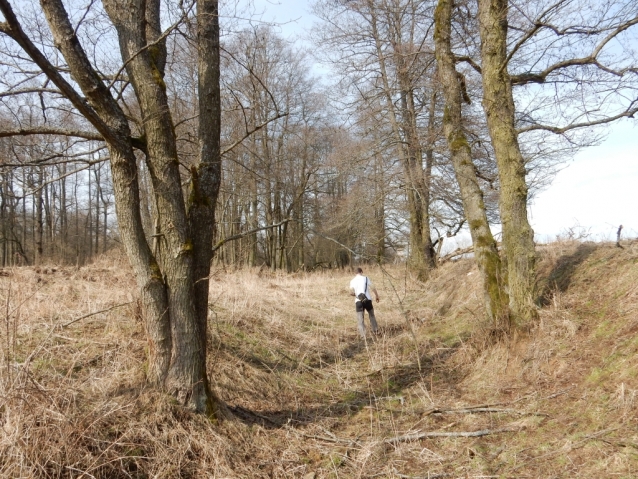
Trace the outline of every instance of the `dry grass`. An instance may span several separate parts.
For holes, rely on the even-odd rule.
[[[427,284],[420,284],[399,268],[368,270],[383,299],[376,309],[383,334],[364,343],[357,338],[353,301],[346,290],[351,273],[340,271],[286,275],[262,270],[214,272],[211,287],[210,345],[209,369],[213,386],[233,417],[215,424],[182,409],[170,398],[143,386],[145,341],[132,294],[136,288],[123,258],[112,255],[86,268],[22,268],[3,271],[0,284],[0,477],[142,478],[189,477],[373,478],[462,477],[563,478],[634,477],[638,474],[636,414],[638,407],[638,244],[627,244],[625,249],[582,243],[561,243],[541,248],[540,278],[544,297],[539,322],[526,338],[485,348],[479,340],[482,322],[478,273],[469,259],[442,266]],[[440,433],[484,432],[493,432],[481,437],[440,437]]]

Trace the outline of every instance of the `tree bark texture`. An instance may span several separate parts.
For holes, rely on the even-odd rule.
[[[435,13],[435,30],[434,37],[438,72],[445,99],[444,116],[444,131],[461,194],[465,215],[468,222],[474,248],[475,259],[482,277],[485,307],[489,319],[494,329],[509,330],[508,300],[501,262],[496,243],[490,230],[483,198],[483,193],[480,187],[471,155],[471,149],[463,129],[462,108],[462,89],[460,85],[451,47],[451,22],[453,5],[452,0],[439,0]]]
[[[166,389],[183,403],[198,411],[211,411],[211,398],[206,374],[205,325],[200,323],[196,309],[199,303],[195,290],[195,243],[182,191],[174,124],[171,116],[163,77],[167,51],[158,44],[160,17],[160,3],[155,1],[149,2],[142,0],[105,0],[103,4],[117,31],[123,60],[136,94],[144,121],[143,130],[146,143],[146,160],[150,175],[156,204],[162,253],[157,259],[163,276],[168,303],[167,314],[162,315],[163,322],[169,321],[171,344],[170,359],[167,370],[162,372]],[[193,168],[193,184],[198,184],[198,172]],[[199,226],[205,229],[208,223],[203,223]],[[161,328],[165,332],[166,325],[162,323]],[[213,239],[207,244],[210,250]],[[211,265],[209,256],[206,266]],[[203,301],[207,301],[207,290]]]
[[[535,249],[532,229],[528,219],[527,210],[528,188],[526,182],[526,169],[524,160],[520,150],[515,124],[515,108],[510,77],[507,68],[507,24],[508,5],[507,0],[478,0],[479,26],[481,42],[482,76],[484,94],[483,107],[486,115],[489,132],[497,162],[501,189],[500,194],[500,212],[503,229],[503,248],[507,266],[510,308],[513,320],[519,326],[524,327],[537,318],[535,303]]]
[[[201,350],[203,354],[203,379],[207,381],[205,366],[207,343],[208,300],[210,265],[212,258],[212,247],[215,231],[215,208],[221,181],[220,137],[221,126],[220,64],[218,0],[198,0],[197,7],[198,69],[199,118],[198,140],[199,152],[199,164],[191,169],[192,178],[188,203],[189,208],[188,212],[193,245],[195,309]],[[206,382],[209,403],[213,398]]]
[[[160,35],[160,0],[104,0],[103,5],[116,30],[127,75],[133,86],[143,119],[141,140],[133,138],[125,114],[91,64],[76,35],[61,0],[40,0],[56,46],[64,57],[72,77],[82,91],[83,99],[39,51],[22,30],[8,0],[0,0],[0,8],[6,20],[0,29],[15,40],[103,137],[109,149],[118,222],[123,242],[140,288],[149,348],[148,381],[172,394],[183,404],[199,412],[212,413],[214,407],[206,373],[206,330],[208,282],[214,227],[214,210],[220,178],[219,147],[219,37],[216,0],[198,0],[198,34],[200,46],[200,163],[192,169],[192,185],[187,207],[182,190],[175,133],[164,82],[166,50]],[[156,234],[159,239],[156,252],[152,252],[143,229],[137,165],[134,146],[141,148],[145,155],[154,197]]]

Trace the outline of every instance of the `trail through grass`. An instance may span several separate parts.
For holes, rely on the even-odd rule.
[[[181,408],[172,399],[144,385],[145,341],[132,278],[123,259],[110,256],[87,268],[23,268],[5,271],[0,278],[0,300],[4,313],[0,330],[0,477],[282,477],[320,478],[531,477],[637,477],[638,318],[638,251],[634,243],[622,250],[605,245],[559,244],[541,250],[542,307],[539,322],[529,336],[510,344],[488,344],[483,338],[478,275],[470,259],[444,264],[425,285],[416,281],[401,268],[365,268],[382,296],[375,309],[382,333],[363,342],[357,335],[353,298],[348,295],[349,271],[283,274],[261,270],[213,271],[210,296],[209,367],[211,383],[228,411],[228,418],[212,423]]]

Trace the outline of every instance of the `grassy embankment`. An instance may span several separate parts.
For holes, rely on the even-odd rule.
[[[638,243],[626,244],[624,250],[608,245],[562,243],[540,248],[540,283],[546,288],[538,326],[516,344],[485,345],[481,338],[478,276],[471,259],[443,265],[427,284],[417,283],[400,268],[367,269],[383,299],[376,309],[383,333],[367,343],[358,341],[352,299],[346,291],[351,272],[333,271],[287,275],[258,271],[214,271],[211,290],[210,370],[213,387],[228,409],[229,418],[213,424],[182,409],[169,398],[143,387],[145,339],[135,304],[135,284],[123,259],[111,257],[85,268],[18,268],[5,270],[0,277],[0,477],[276,477],[391,478],[460,477],[563,478],[638,477]],[[87,317],[83,316],[133,301],[127,305]]]

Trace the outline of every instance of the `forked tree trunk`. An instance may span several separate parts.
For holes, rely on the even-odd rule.
[[[148,381],[174,395],[180,402],[196,411],[213,413],[214,405],[206,373],[206,330],[208,282],[214,227],[214,211],[219,185],[219,35],[216,0],[197,0],[198,41],[200,46],[199,69],[200,117],[200,163],[192,169],[192,184],[187,206],[184,200],[179,173],[176,140],[163,78],[166,55],[160,27],[160,0],[104,0],[103,4],[117,32],[122,56],[129,79],[133,85],[143,120],[143,137],[137,140],[132,137],[126,116],[90,62],[77,37],[61,0],[40,0],[57,48],[65,58],[68,69],[86,98],[81,97],[47,60],[23,31],[8,1],[0,0],[0,9],[6,18],[0,29],[16,41],[78,110],[103,136],[110,153],[115,201],[121,237],[139,285],[149,343]],[[141,215],[137,165],[133,146],[145,153],[155,198],[160,254],[154,255],[144,234]]]
[[[482,74],[484,95],[483,107],[486,114],[488,127],[497,162],[501,190],[500,195],[500,212],[503,229],[503,248],[507,265],[510,307],[513,319],[518,326],[526,327],[537,318],[537,311],[534,303],[535,287],[535,249],[532,229],[528,219],[527,210],[528,190],[526,182],[526,165],[520,150],[515,124],[515,108],[507,62],[508,0],[478,0],[479,24],[481,43]]]
[[[483,193],[479,185],[471,155],[471,149],[463,129],[462,110],[462,90],[455,65],[451,44],[451,23],[453,0],[439,0],[435,13],[435,48],[439,77],[445,97],[444,122],[444,131],[461,194],[465,215],[468,222],[473,243],[475,258],[482,277],[485,307],[488,316],[495,329],[509,331],[508,297],[497,246],[489,227],[483,199]]]

